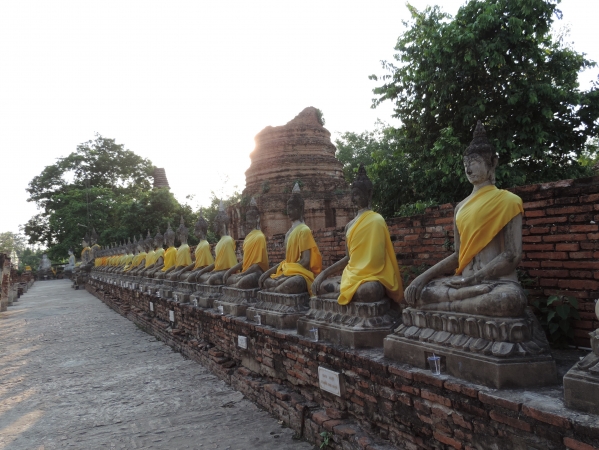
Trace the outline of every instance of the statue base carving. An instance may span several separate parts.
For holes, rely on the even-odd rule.
[[[174,289],[177,283],[177,282],[169,280],[164,280],[161,285],[160,288],[160,297],[166,299],[168,299],[172,298],[173,289]]]
[[[575,366],[567,372],[563,379],[564,391],[564,402],[566,407],[592,414],[599,414],[599,374],[594,374],[587,371],[580,370]]]
[[[311,329],[318,329],[319,340],[325,340],[332,343],[352,348],[371,348],[382,347],[384,338],[392,333],[398,321],[397,314],[393,317],[390,307],[390,300],[386,298],[376,302],[367,303],[351,302],[347,305],[339,305],[335,299],[328,299],[313,297],[310,301],[310,309],[306,316],[298,318],[297,327],[298,334],[307,337],[312,337]]]
[[[255,305],[247,308],[246,313],[247,319],[253,322],[258,322],[256,315],[260,315],[260,324],[271,326],[278,329],[295,329],[299,318],[305,315],[309,308],[309,302],[310,298],[307,292],[299,294],[285,294],[273,292],[261,291],[258,294],[258,300]]]
[[[465,314],[418,310],[413,308],[406,308],[402,315],[403,323],[390,335],[384,341],[384,353],[386,357],[422,368],[428,368],[427,358],[434,354],[441,357],[442,371],[465,380],[495,388],[514,388],[551,385],[557,383],[557,372],[555,362],[550,354],[547,340],[533,313],[528,309],[525,318],[505,318],[480,316]]]
[[[253,289],[241,289],[223,286],[222,291],[222,295],[219,300],[215,300],[214,305],[215,309],[222,305],[224,314],[229,314],[235,316],[246,316],[246,312],[248,307],[256,304],[259,288]]]
[[[172,297],[174,301],[181,303],[190,303],[190,297],[193,292],[194,284],[185,282],[176,282],[172,292]]]
[[[223,285],[209,285],[201,284],[197,286],[197,290],[190,295],[190,300],[194,305],[199,307],[208,309],[213,308],[215,300],[220,298]]]

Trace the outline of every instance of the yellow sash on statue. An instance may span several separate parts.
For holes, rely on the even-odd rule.
[[[485,248],[498,233],[515,217],[524,213],[522,199],[509,191],[497,189],[495,185],[488,185],[477,191],[457,212],[456,221],[460,239],[459,266],[455,273],[459,275],[478,253]]]
[[[175,264],[177,267],[182,266],[187,266],[191,264],[192,263],[191,258],[191,256],[188,244],[183,244],[178,248],[176,256],[176,264]]]
[[[165,251],[164,256],[164,266],[161,270],[164,272],[175,265],[176,262],[177,250],[175,247],[170,247]]]
[[[144,258],[145,258],[147,253],[143,252],[136,255],[135,256],[132,261],[130,265],[124,269],[124,271],[128,271],[133,269],[134,268],[139,266]]]
[[[306,281],[308,289],[308,293],[312,295],[311,287],[315,277],[322,271],[322,257],[309,227],[305,224],[301,222],[290,234],[287,240],[285,260],[280,263],[275,274],[271,274],[271,278],[279,278],[281,275],[290,276],[298,275],[303,277]],[[302,252],[306,250],[311,250],[310,266],[310,270],[305,269],[299,262]]]
[[[154,263],[157,263],[160,258],[162,257],[163,259],[163,264],[164,262],[164,257],[165,251],[163,248],[159,248],[159,249],[155,251],[154,259]]]
[[[147,254],[145,260],[145,268],[147,268],[156,262],[155,256],[156,254],[154,250],[152,250],[148,253]]]
[[[245,272],[248,268],[254,264],[258,264],[264,272],[269,269],[269,263],[266,245],[266,239],[264,234],[259,230],[252,230],[245,238],[243,244],[243,261],[242,272]]]
[[[204,267],[214,264],[214,259],[210,251],[210,244],[206,240],[202,240],[197,244],[195,251],[195,264],[193,270]]]
[[[236,244],[232,237],[226,235],[221,237],[215,248],[215,254],[216,254],[214,271],[225,270],[230,268],[237,264],[237,259],[235,253]]]
[[[348,304],[361,284],[368,281],[379,281],[385,288],[388,297],[399,303],[403,298],[403,286],[394,250],[386,223],[382,216],[372,211],[365,211],[357,220],[349,230],[346,237],[349,254],[349,261],[342,274],[338,303],[342,305]]]

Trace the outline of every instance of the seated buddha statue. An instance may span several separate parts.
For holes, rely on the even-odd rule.
[[[480,121],[476,127],[473,140],[464,153],[463,162],[468,181],[473,185],[472,193],[456,206],[454,214],[454,242],[455,252],[416,278],[405,291],[406,302],[420,310],[442,311],[500,317],[516,317],[524,315],[527,304],[527,296],[518,281],[516,269],[522,257],[522,223],[523,207],[521,198],[505,190],[497,189],[495,185],[495,172],[498,158]]]
[[[224,284],[239,289],[254,289],[258,287],[258,283],[261,275],[269,269],[269,264],[266,246],[266,239],[259,227],[259,211],[255,199],[252,197],[249,208],[246,214],[245,226],[251,230],[246,236],[243,243],[243,260],[228,270],[223,277]]]
[[[101,249],[101,247],[97,244],[98,238],[99,237],[95,229],[96,228],[92,228],[92,231],[90,239],[91,249],[92,252],[91,257],[93,261],[97,256],[97,254]]]
[[[164,264],[164,254],[165,252],[163,248],[164,242],[164,238],[157,227],[157,232],[154,238],[154,249],[153,256],[152,260],[147,259],[146,264],[146,268],[144,274],[144,276],[151,278],[163,268]]]
[[[204,219],[202,210],[200,210],[199,217],[194,228],[194,235],[199,240],[194,253],[195,261],[178,271],[178,280],[185,282],[196,282],[196,277],[201,270],[213,264],[214,264],[214,259],[210,251],[210,245],[206,239],[208,224],[206,220]]]
[[[137,242],[141,249],[139,254],[141,255],[138,262],[136,266],[132,268],[129,272],[130,275],[139,276],[146,266],[147,261],[150,253],[153,253],[153,240],[148,229],[147,235],[144,240],[140,234],[140,240]]]
[[[291,228],[286,232],[284,243],[286,249],[285,258],[280,264],[269,269],[262,274],[259,281],[259,286],[268,291],[287,294],[298,294],[306,292],[312,295],[311,287],[315,277],[322,271],[322,257],[309,227],[303,221],[304,201],[301,195],[299,186],[296,182],[291,196],[287,203],[287,214],[292,223]]]
[[[87,233],[86,234],[82,240],[82,246],[83,248],[81,254],[81,266],[85,265],[91,260],[91,256],[92,252],[90,248],[88,242],[89,244],[90,239]]]
[[[135,272],[132,272],[137,269],[145,258],[146,254],[144,246],[144,242],[143,235],[140,235],[140,240],[136,241],[134,236],[134,243],[136,246],[135,255],[130,265],[129,265],[123,270],[131,275]]]
[[[170,227],[170,221],[164,236],[164,240],[167,248],[164,252],[163,258],[164,262],[163,267],[159,271],[154,274],[154,279],[165,279],[167,274],[173,271],[176,263],[177,249],[174,245],[175,241],[176,234],[174,230]]]
[[[180,242],[180,246],[177,250],[175,264],[171,271],[166,275],[166,279],[173,280],[179,280],[180,271],[191,265],[191,255],[189,245],[187,244],[188,236],[188,228],[185,227],[183,216],[181,216],[180,225],[177,231],[177,235]]]
[[[130,237],[124,245],[124,254],[120,260],[116,269],[115,268],[115,272],[119,273],[123,272],[126,267],[131,263],[134,257],[134,253],[136,245],[132,243]]]
[[[237,260],[235,252],[236,244],[232,237],[228,233],[228,228],[229,218],[226,214],[222,200],[219,205],[219,211],[214,220],[214,227],[221,236],[220,240],[215,247],[215,262],[199,271],[195,278],[199,284],[218,285],[222,285],[224,275],[229,269],[237,264]]]
[[[403,299],[402,282],[393,246],[384,217],[369,209],[373,191],[373,186],[362,164],[351,187],[351,199],[358,209],[356,217],[345,226],[346,246],[346,256],[320,273],[313,282],[312,292],[320,298],[336,299],[339,304],[346,305],[353,300],[357,302],[377,302],[386,296],[398,303]],[[334,276],[341,272],[342,276]]]

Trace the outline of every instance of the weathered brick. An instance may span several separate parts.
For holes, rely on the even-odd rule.
[[[519,419],[514,418],[504,415],[493,410],[488,414],[492,419],[496,421],[521,430],[523,431],[530,432],[532,431],[532,427],[529,423]]]
[[[522,412],[526,415],[540,421],[556,426],[567,429],[572,427],[568,419],[549,412],[539,410],[535,408],[525,405],[522,406]]]

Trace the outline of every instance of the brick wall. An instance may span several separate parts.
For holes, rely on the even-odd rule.
[[[352,351],[310,341],[291,332],[283,332],[249,323],[244,319],[218,315],[208,310],[153,297],[114,286],[95,282],[96,286],[86,285],[89,291],[108,305],[189,358],[201,363],[250,399],[266,409],[310,442],[321,444],[323,431],[331,434],[330,448],[347,450],[360,449],[467,449],[499,449],[588,450],[599,447],[599,427],[596,417],[564,409],[561,389],[496,391],[447,376],[434,377],[429,372],[383,359],[382,349]],[[339,397],[320,390],[317,375],[319,365],[340,373],[345,385],[345,392]],[[236,345],[239,334],[248,337],[248,350],[242,349]],[[171,309],[175,315],[175,324],[168,324]],[[154,314],[149,311],[149,301],[154,303]]]

